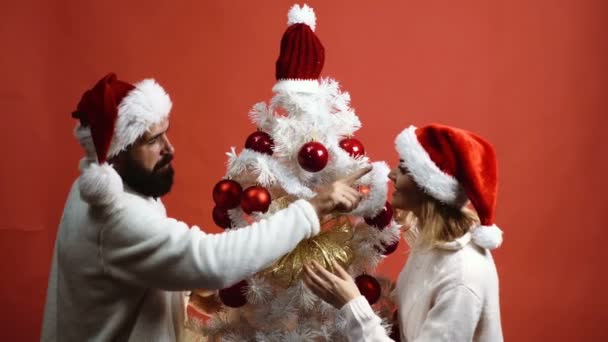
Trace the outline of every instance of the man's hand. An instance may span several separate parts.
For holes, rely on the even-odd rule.
[[[200,289],[192,291],[190,297],[189,304],[199,312],[209,317],[222,309],[223,305],[219,299],[217,291],[212,291]]]
[[[310,202],[315,209],[319,217],[320,218],[330,213],[335,210],[338,210],[346,212],[351,211],[358,205],[361,200],[362,196],[356,189],[352,187],[353,183],[363,176],[371,171],[372,167],[371,166],[359,170],[348,176],[335,182],[328,186],[322,188],[317,192],[317,196],[310,200]]]

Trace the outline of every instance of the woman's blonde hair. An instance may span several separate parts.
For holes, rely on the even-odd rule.
[[[433,248],[439,243],[451,241],[460,237],[467,233],[473,225],[480,221],[476,213],[466,207],[460,208],[449,206],[429,196],[426,195],[419,212],[420,217],[416,217],[416,223],[418,230],[418,236],[417,241],[422,246]]]

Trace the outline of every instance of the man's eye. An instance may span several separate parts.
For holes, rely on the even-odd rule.
[[[157,142],[158,138],[156,137],[154,138],[153,138],[147,141],[148,144],[151,145]]]

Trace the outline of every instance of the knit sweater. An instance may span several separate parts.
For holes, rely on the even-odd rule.
[[[500,317],[498,279],[494,262],[489,251],[479,247],[471,241],[471,235],[467,233],[459,239],[443,244],[431,249],[419,247],[413,248],[406,264],[399,276],[396,289],[396,297],[401,341],[448,341],[452,342],[467,341],[503,341]],[[361,296],[346,304],[341,310],[347,321],[350,341],[391,341],[382,327],[380,318],[376,316],[365,298]]]
[[[220,234],[205,234],[198,228],[168,217],[161,201],[125,191],[117,201],[118,205],[110,212],[90,208],[80,197],[77,181],[70,191],[58,231],[53,256],[43,323],[42,341],[174,341],[180,338],[185,316],[185,300],[183,291],[197,288],[218,289],[225,288],[267,267],[274,261],[294,248],[301,240],[317,235],[321,227],[315,210],[307,201],[299,200],[268,218],[245,228]]]

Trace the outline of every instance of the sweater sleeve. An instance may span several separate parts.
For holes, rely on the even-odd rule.
[[[358,341],[373,342],[379,342],[394,341],[388,337],[388,336],[381,324],[381,319],[376,315],[367,301],[362,295],[349,302],[340,309],[341,313],[345,319],[346,323],[346,332],[348,340],[352,342]]]
[[[293,249],[302,240],[318,234],[320,230],[320,224],[316,212],[310,203],[304,200],[299,200],[265,220],[262,220],[242,229],[216,234],[205,234],[196,226],[191,228],[182,222],[146,211],[129,210],[113,215],[114,219],[103,228],[99,235],[100,255],[105,271],[115,277],[132,284],[169,290],[185,290],[197,288],[218,289],[227,287],[267,267],[276,260]]]
[[[449,341],[453,342],[468,341],[472,341],[474,336],[478,320],[480,315],[482,304],[478,296],[469,288],[464,285],[457,285],[439,293],[435,302],[428,314],[415,341]]]

